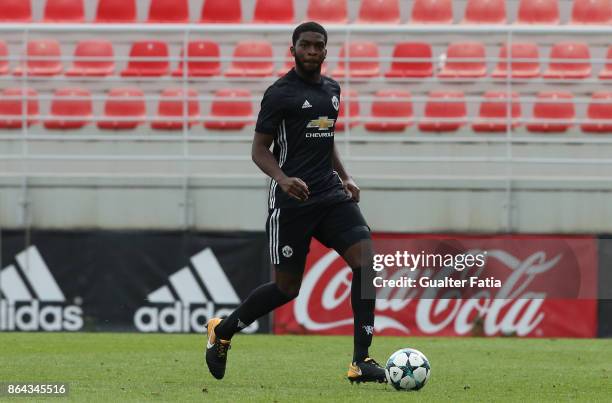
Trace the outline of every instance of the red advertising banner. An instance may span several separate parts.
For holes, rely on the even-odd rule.
[[[506,280],[514,277],[511,292],[485,295],[478,298],[465,299],[432,297],[406,294],[406,290],[377,292],[375,330],[378,335],[408,336],[467,336],[472,335],[542,337],[595,337],[597,330],[597,302],[596,298],[598,262],[597,239],[593,237],[513,236],[472,237],[468,236],[374,234],[375,246],[387,241],[411,250],[446,250],[449,241],[455,250],[478,250],[487,252],[486,273]],[[313,240],[299,296],[293,301],[274,312],[274,332],[278,334],[352,334],[353,319],[350,304],[351,270],[337,253]],[[577,295],[566,299],[565,295]]]

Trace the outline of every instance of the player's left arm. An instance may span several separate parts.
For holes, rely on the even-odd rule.
[[[352,198],[358,203],[360,199],[360,189],[352,178],[345,169],[340,157],[340,155],[336,144],[334,142],[333,151],[333,165],[334,169],[338,174],[343,183],[344,188],[350,193]]]

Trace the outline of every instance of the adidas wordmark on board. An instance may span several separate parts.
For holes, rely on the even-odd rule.
[[[146,332],[204,332],[206,322],[213,317],[227,316],[239,305],[240,299],[232,286],[214,254],[210,248],[206,248],[191,258],[192,267],[185,267],[170,275],[168,285],[164,285],[148,294],[147,299],[150,304],[139,308],[134,315],[134,324],[139,331]],[[250,333],[257,331],[258,325],[257,321],[245,328],[243,332]]]
[[[31,246],[16,256],[17,265],[11,265],[0,271],[0,293],[2,297],[0,301],[0,330],[47,331],[77,331],[83,327],[82,308],[75,305],[67,305],[64,295],[36,246]]]

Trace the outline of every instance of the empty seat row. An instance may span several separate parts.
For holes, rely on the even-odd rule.
[[[581,42],[563,41],[553,45],[550,51],[548,69],[541,73],[538,45],[534,43],[516,42],[511,44],[509,52],[507,44],[501,45],[496,68],[490,73],[493,78],[505,78],[509,75],[514,78],[535,78],[541,75],[545,78],[558,79],[583,79],[591,76],[592,72],[589,45]],[[469,42],[456,42],[449,44],[443,59],[442,67],[435,75],[441,78],[478,78],[487,76],[486,50],[484,43],[471,41]],[[388,77],[434,77],[434,57],[431,45],[420,42],[402,42],[395,45],[390,68],[384,75]],[[330,75],[337,77],[377,77],[380,73],[378,46],[372,42],[352,42],[348,48],[343,47],[340,52],[338,66]],[[607,61],[599,75],[599,79],[612,79],[612,45],[607,52]],[[345,62],[344,57],[359,60]]]
[[[43,122],[45,128],[65,130],[82,128],[91,122],[93,115],[93,105],[91,93],[86,88],[58,88],[54,93],[50,104],[49,115]],[[96,122],[99,129],[118,130],[134,129],[146,121],[146,104],[143,92],[138,87],[114,88],[108,92],[104,105],[104,116]],[[200,122],[200,109],[197,92],[193,90],[185,91],[181,88],[171,88],[163,91],[159,98],[157,113],[150,124],[153,129],[168,130],[179,130],[183,128],[186,121],[190,127]],[[239,130],[252,121],[253,112],[250,91],[242,89],[222,89],[217,91],[211,104],[211,118],[204,121],[204,126],[209,129],[228,130]],[[23,127],[24,120],[28,126],[37,123],[39,112],[38,94],[34,89],[15,88],[6,88],[0,95],[0,128],[9,129],[18,129]]]
[[[508,19],[505,0],[467,0],[463,22],[473,24],[505,24]],[[559,24],[559,0],[520,0],[516,22],[526,24]],[[360,0],[357,23],[400,24],[400,0]],[[453,20],[453,0],[413,0],[410,23],[452,24]],[[609,0],[573,0],[570,22],[574,24],[612,24],[612,5]],[[255,0],[253,23],[296,23],[296,19],[293,0]],[[201,12],[200,23],[243,23],[241,0],[205,0]],[[190,21],[188,0],[151,0],[147,22],[156,23],[185,23]],[[348,0],[309,0],[305,18],[323,23],[334,23],[343,24],[348,22]],[[137,16],[136,0],[98,0],[95,22],[104,23],[127,23],[136,22]],[[45,0],[43,22],[81,23],[85,21],[84,0]],[[0,21],[9,22],[26,22],[32,20],[31,0],[1,0],[0,5]]]
[[[51,23],[85,23],[85,0],[45,0],[42,22]],[[100,23],[132,23],[137,21],[137,0],[98,0],[95,22]],[[187,23],[189,19],[189,0],[151,0],[149,9],[147,22],[154,23]],[[32,5],[30,0],[1,0],[0,5],[0,22],[32,22]],[[207,0],[211,3],[218,3],[217,9],[221,5],[221,12],[230,11],[229,7],[225,7],[222,3],[232,3],[227,0],[219,1]]]
[[[113,44],[107,40],[84,40],[77,44],[74,51],[74,64],[64,72],[69,76],[106,76],[114,74],[116,67]],[[161,41],[136,41],[131,48],[127,67],[120,73],[124,76],[161,76],[170,74],[169,52],[168,43]],[[44,76],[52,76],[61,74],[65,71],[61,60],[61,51],[59,41],[52,39],[30,40],[27,45],[26,63],[16,67],[13,72],[15,75]],[[211,41],[191,41],[188,46],[187,56],[191,59],[188,63],[188,74],[194,76],[213,76],[221,73],[219,44]],[[248,41],[238,45],[234,53],[237,58],[245,58],[250,56],[272,58],[272,50],[269,43]],[[241,62],[237,60],[227,72],[227,75],[238,75],[241,66],[248,68],[250,76],[261,70],[265,76],[268,67],[260,68],[260,64],[268,65],[272,62]],[[0,40],[0,74],[9,74],[8,52],[6,44]],[[181,60],[177,69],[171,75],[179,76],[183,75],[183,60]],[[183,50],[180,57],[184,57]]]
[[[423,118],[419,119],[418,130],[425,132],[451,132],[456,131],[467,124],[468,120],[472,121],[472,128],[475,132],[490,133],[506,132],[508,128],[514,129],[521,125],[522,112],[518,94],[512,91],[509,101],[507,92],[489,91],[484,94],[484,100],[480,103],[478,115],[472,118],[468,117],[464,93],[460,91],[431,91],[428,96],[424,109]],[[565,132],[573,126],[576,114],[572,93],[565,91],[543,91],[538,93],[532,109],[532,118],[528,119],[525,127],[529,132],[540,133],[554,133]],[[410,94],[406,91],[382,90],[376,93],[371,112],[371,117],[377,120],[368,119],[364,126],[367,131],[402,131],[413,123],[413,111]],[[585,122],[580,125],[583,132],[592,133],[612,133],[612,91],[601,91],[593,94],[587,109]],[[344,113],[350,117],[351,127],[358,125],[360,121],[359,103],[357,93],[353,91],[350,95],[354,100],[349,100],[348,112],[339,111],[341,117]]]
[[[162,41],[137,41],[131,47],[128,66],[120,72],[122,76],[162,76],[166,75],[203,77],[221,75],[220,50],[219,45],[212,41],[199,40],[190,42],[187,47],[187,55],[182,49],[180,58],[188,58],[186,72],[182,59],[175,70],[170,70],[168,44]],[[550,51],[550,62],[547,70],[542,74],[545,78],[578,79],[590,77],[592,73],[589,47],[586,43],[565,41],[554,44]],[[476,78],[487,76],[485,44],[478,42],[456,42],[449,45],[445,54],[445,64],[436,76],[444,78]],[[262,77],[275,75],[272,46],[269,42],[261,40],[239,42],[234,50],[232,65],[222,73],[229,77]],[[75,46],[73,66],[64,73],[69,76],[106,76],[114,74],[115,64],[113,44],[106,40],[83,40]],[[434,75],[434,58],[431,45],[419,42],[402,42],[395,45],[390,69],[383,74],[387,77],[430,77]],[[353,42],[341,48],[337,66],[330,74],[335,77],[375,77],[381,74],[378,45],[373,42]],[[533,78],[541,76],[538,47],[536,43],[511,43],[510,52],[505,44],[500,48],[498,64],[490,76],[498,78],[506,77],[509,70],[512,78]],[[27,45],[27,61],[13,70],[14,75],[51,76],[62,74],[64,68],[60,60],[61,56],[60,43],[52,39],[30,40]],[[0,75],[9,73],[8,52],[6,44],[0,40]],[[599,74],[600,79],[612,79],[612,45],[607,52],[608,61]],[[287,52],[284,66],[275,73],[281,75],[287,72],[294,64],[292,56]],[[322,72],[327,73],[326,64]],[[348,61],[344,58],[356,59]]]
[[[426,132],[453,132],[466,125],[468,120],[466,102],[462,91],[431,91],[428,96],[423,115],[418,124],[419,130]],[[413,124],[414,118],[411,93],[401,90],[379,90],[374,97],[371,109],[371,116],[364,125],[368,131],[394,132],[402,131]],[[532,117],[526,125],[528,131],[546,133],[563,132],[572,127],[576,116],[572,93],[564,91],[539,92],[533,106]],[[99,129],[122,130],[134,129],[146,121],[146,105],[143,92],[137,88],[117,88],[109,91],[104,106],[104,116],[96,122]],[[55,91],[50,105],[50,115],[44,121],[45,129],[81,129],[92,120],[93,108],[90,91],[78,88],[63,88]],[[250,91],[241,89],[223,89],[217,91],[211,104],[210,117],[204,119],[204,125],[207,129],[238,130],[253,122],[253,112]],[[157,114],[151,122],[152,129],[175,130],[183,129],[186,122],[190,127],[201,121],[198,95],[194,90],[164,89],[159,100]],[[518,94],[513,92],[509,101],[506,92],[490,91],[484,94],[477,117],[473,120],[472,129],[477,132],[503,132],[520,126],[521,108]],[[7,88],[0,94],[0,128],[11,129],[21,128],[24,122],[28,125],[35,124],[39,113],[37,94],[33,89]],[[612,132],[612,91],[595,92],[587,109],[586,121],[580,125],[584,132],[603,133]],[[338,121],[335,126],[335,131],[343,131],[347,124],[352,128],[361,123],[358,94],[352,89],[340,105]]]
[[[590,52],[589,47],[586,43],[565,41],[554,44],[550,51],[548,69],[541,74],[546,78],[556,78],[579,79],[591,76],[592,68],[590,60]],[[485,48],[483,44],[478,42],[460,42],[449,44],[446,55],[446,63],[438,74],[439,77],[471,77],[475,78],[486,76],[487,70],[485,59]],[[506,45],[500,47],[499,60],[491,75],[495,77],[506,77],[509,70],[512,77],[517,78],[532,78],[540,76],[539,53],[538,45],[532,43],[513,43],[510,48],[510,56]],[[609,66],[607,63],[601,73],[601,78],[609,78],[610,74]],[[612,46],[608,51],[608,55],[612,58]],[[470,58],[474,61],[463,61]]]

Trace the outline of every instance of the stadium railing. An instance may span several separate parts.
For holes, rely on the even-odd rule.
[[[523,127],[538,121],[526,116],[537,99],[531,94],[560,87],[577,95],[570,101],[580,109],[593,102],[589,95],[608,86],[608,82],[597,78],[559,79],[469,78],[441,78],[436,75],[424,78],[386,78],[382,75],[368,78],[338,78],[345,95],[355,88],[365,95],[381,88],[401,88],[409,91],[415,112],[407,132],[388,134],[364,131],[362,123],[382,121],[365,113],[352,118],[344,107],[345,130],[336,136],[345,160],[364,178],[395,181],[416,180],[445,183],[449,180],[495,182],[504,183],[510,195],[514,181],[554,181],[571,187],[579,183],[591,182],[608,187],[612,160],[604,150],[612,144],[612,137],[583,135],[576,127],[594,120],[585,118],[555,119],[554,123],[567,123],[574,128],[562,135],[528,133]],[[245,99],[257,105],[263,91],[277,77],[189,77],[185,68],[183,76],[143,77],[122,77],[118,74],[103,79],[64,76],[42,77],[3,75],[0,79],[3,87],[37,88],[44,92],[37,98],[44,104],[52,99],[50,91],[59,87],[82,86],[96,92],[91,98],[97,111],[106,99],[105,91],[118,86],[137,86],[144,90],[147,113],[142,119],[145,123],[140,129],[128,132],[108,132],[95,129],[95,122],[107,119],[98,112],[87,119],[92,124],[78,131],[46,131],[43,125],[29,126],[23,123],[20,131],[0,130],[0,161],[5,161],[4,177],[18,177],[53,175],[58,177],[91,176],[210,177],[260,177],[250,164],[248,145],[252,137],[252,124],[245,129],[229,133],[202,129],[201,121],[254,121],[258,109],[249,117],[215,117],[208,113],[213,90],[235,85],[253,90],[253,96]],[[489,46],[494,45],[496,57],[484,57],[488,67],[498,63],[497,50],[502,43],[512,43],[528,39],[541,45],[576,37],[593,46],[607,47],[612,26],[429,25],[329,25],[330,45],[337,48],[362,38],[388,44],[425,36],[427,41],[442,47],[457,39],[477,39]],[[294,25],[110,24],[0,24],[0,37],[15,46],[24,46],[32,38],[51,35],[62,43],[74,43],[83,36],[105,37],[125,49],[135,40],[153,37],[162,38],[180,49],[196,38],[214,39],[226,44],[254,37],[267,38],[278,46],[286,46]],[[150,130],[150,123],[160,119],[155,114],[160,90],[168,87],[197,88],[201,92],[197,99],[201,112],[198,127],[189,128],[188,99],[183,98],[182,129],[176,133]],[[464,127],[453,133],[424,134],[416,129],[420,123],[428,121],[421,111],[428,99],[427,93],[434,89],[458,89],[468,94],[463,99],[469,112],[461,118],[435,118],[440,123],[460,123]],[[517,119],[507,114],[505,132],[500,134],[474,134],[469,123],[477,116],[475,107],[483,101],[482,93],[492,89],[505,92],[507,111],[512,109],[512,92],[518,92],[523,114]],[[125,162],[120,169],[87,168],[99,162]],[[176,169],[147,169],[144,164],[155,163],[177,163]],[[430,61],[439,69],[445,62],[443,54],[427,59],[410,59],[405,61]],[[174,51],[168,58],[172,66],[189,61],[188,56],[178,57]],[[9,63],[24,63],[26,55],[10,52]],[[602,66],[610,61],[594,55],[589,62],[594,66]],[[371,105],[374,96],[361,95],[358,99],[362,106]],[[284,63],[285,53],[276,52],[273,62],[276,67]],[[61,60],[66,66],[74,59],[70,52],[62,52]],[[128,62],[127,50],[115,55],[115,62]],[[40,122],[56,118],[46,114],[48,104],[36,120]],[[328,56],[330,70],[339,60],[336,51]],[[224,164],[244,163],[238,171],[224,169]],[[540,52],[539,64],[544,66],[551,61],[544,52]],[[396,59],[380,55],[378,63],[388,63]],[[384,121],[406,123],[406,119],[384,117]],[[555,60],[555,62],[581,63],[585,60]],[[219,62],[231,62],[233,57],[221,56]],[[29,117],[23,112],[19,118],[26,124]],[[345,63],[357,60],[346,54]],[[576,145],[588,148],[576,153]],[[44,164],[56,162],[53,170]],[[511,70],[511,60],[507,59],[507,70]],[[465,164],[465,168],[456,170],[457,164]],[[512,130],[513,123],[520,123],[519,128]],[[483,61],[469,58],[456,61]],[[117,144],[126,146],[118,153]],[[552,99],[551,104],[567,102]],[[217,163],[198,165],[199,161]],[[27,101],[22,98],[22,112]],[[83,119],[66,117],[66,121]],[[435,102],[457,102],[452,99]]]

